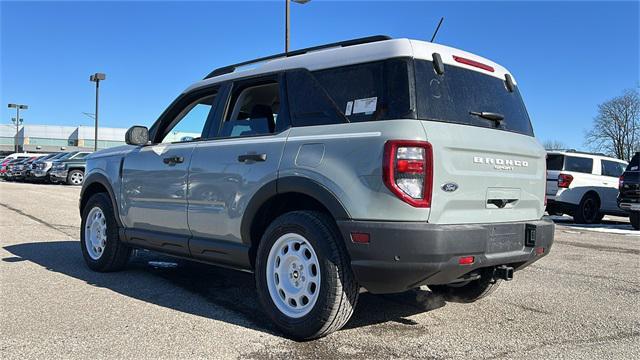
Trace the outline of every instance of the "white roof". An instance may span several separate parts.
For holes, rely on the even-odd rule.
[[[575,157],[590,158],[598,160],[606,160],[628,164],[626,161],[611,157],[604,155],[573,151],[555,150],[547,151],[547,154],[553,154],[570,156]]]
[[[474,54],[454,48],[438,44],[416,40],[405,39],[392,39],[342,47],[335,47],[318,50],[295,56],[277,58],[257,64],[251,68],[244,70],[240,69],[230,73],[214,77],[197,82],[188,88],[185,92],[197,87],[248,76],[296,68],[305,68],[311,71],[393,58],[404,57],[432,60],[432,53],[439,53],[445,64],[456,66],[483,73],[492,76],[504,79],[506,74],[510,74],[504,67],[492,61]],[[460,57],[481,63],[494,68],[493,72],[455,61],[454,56]]]

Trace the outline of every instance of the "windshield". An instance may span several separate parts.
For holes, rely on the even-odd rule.
[[[421,119],[447,122],[505,130],[533,136],[533,132],[528,115],[517,87],[511,93],[507,88],[504,80],[479,72],[445,64],[445,72],[440,76],[434,71],[433,62],[425,60],[415,60],[416,92],[418,116]],[[489,112],[501,114],[505,117],[500,121],[486,119],[469,112]]]
[[[547,170],[553,170],[558,171],[563,169],[564,157],[563,155],[555,154],[548,154],[547,157]]]

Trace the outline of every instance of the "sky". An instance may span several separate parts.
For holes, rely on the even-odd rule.
[[[284,47],[284,0],[275,1],[127,2],[8,2],[0,1],[0,124],[10,124],[16,110],[6,108],[7,102],[29,104],[29,109],[20,113],[26,124],[93,125],[93,120],[82,113],[94,113],[95,85],[88,80],[91,73],[104,72],[108,78],[100,84],[100,125],[108,127],[128,127],[135,124],[150,126],[176,96],[192,83],[199,80],[214,68],[281,52]],[[314,0],[304,5],[291,3],[291,49],[377,34],[429,40],[441,16],[446,17],[435,42],[469,51],[493,60],[509,69],[516,79],[532,120],[534,130],[540,141],[557,140],[574,149],[585,149],[584,136],[597,113],[597,105],[630,89],[640,87],[640,2],[549,1],[471,2],[393,1],[331,1]]]

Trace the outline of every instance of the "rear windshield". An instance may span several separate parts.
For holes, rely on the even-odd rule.
[[[508,91],[504,80],[475,71],[445,64],[444,74],[439,75],[434,71],[433,62],[425,60],[415,60],[417,114],[420,119],[439,121],[506,130],[532,136],[533,132],[529,117],[517,87],[512,92]],[[498,122],[470,114],[470,112],[489,112],[498,113],[504,116],[504,120]]]
[[[563,170],[564,157],[563,155],[555,154],[550,154],[548,155],[547,156],[547,170],[554,170],[558,171]]]

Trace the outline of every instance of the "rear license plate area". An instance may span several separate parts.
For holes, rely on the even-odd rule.
[[[508,225],[494,226],[490,228],[489,238],[487,246],[487,253],[491,254],[494,253],[501,253],[521,250],[523,247],[523,238],[524,234],[523,227],[520,223],[515,225]]]

